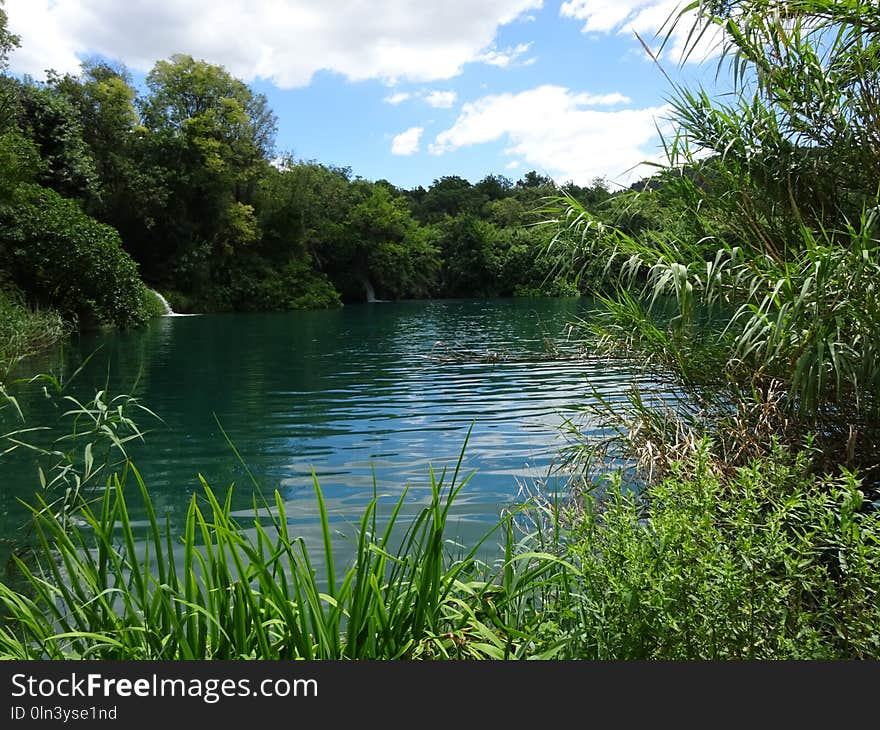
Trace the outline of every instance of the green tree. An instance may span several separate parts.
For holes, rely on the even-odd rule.
[[[448,219],[438,226],[441,231],[440,244],[444,262],[443,277],[443,290],[447,296],[466,297],[494,296],[499,294],[500,284],[499,278],[500,268],[498,231],[492,224],[482,220],[473,215],[463,215],[456,218]]]
[[[260,250],[267,259],[281,263],[308,258],[321,268],[335,257],[334,246],[343,236],[344,220],[351,205],[350,170],[322,165],[317,163],[285,159],[278,168],[269,167],[261,178],[258,190],[257,203],[263,235]]]
[[[87,205],[100,198],[99,179],[91,150],[84,140],[84,128],[78,110],[67,98],[50,85],[38,85],[30,83],[17,84],[17,114],[19,127],[35,144],[45,164],[37,176],[39,182],[55,190],[65,197],[75,198]]]
[[[88,217],[74,201],[63,198],[54,191],[34,184],[20,184],[0,206],[0,269],[8,273],[14,284],[21,288],[32,305],[49,306],[81,324],[109,323],[122,326],[143,324],[148,314],[148,294],[138,274],[137,264],[123,251],[117,231]]]
[[[179,54],[168,61],[159,61],[146,78],[150,93],[140,104],[145,131],[143,151],[150,165],[163,171],[168,216],[156,223],[163,242],[148,253],[149,269],[155,277],[168,276],[160,270],[168,259],[175,261],[175,286],[192,289],[198,296],[229,305],[225,292],[234,275],[236,255],[251,256],[250,247],[259,236],[259,224],[253,206],[258,181],[265,172],[273,146],[276,121],[263,96],[255,93],[220,67]]]
[[[381,183],[361,184],[363,198],[351,208],[347,220],[347,232],[337,253],[335,264],[342,291],[352,298],[370,282],[382,298],[397,298],[422,294],[430,290],[437,271],[437,254],[428,237],[415,233],[417,225],[411,214],[405,196],[395,193],[393,186]]]
[[[462,214],[478,215],[488,197],[484,193],[477,189],[467,180],[458,176],[444,176],[434,181],[423,196],[416,210],[417,217],[423,222],[438,222],[446,216],[456,217]]]
[[[19,46],[19,37],[11,33],[8,28],[8,17],[4,8],[5,0],[0,0],[0,71],[5,71],[8,64],[8,56],[13,50]]]
[[[488,202],[500,200],[509,196],[513,188],[513,183],[509,179],[502,175],[489,174],[477,183],[474,187],[477,194],[484,197]]]
[[[19,38],[8,30],[8,18],[3,6],[5,0],[0,0],[0,132],[6,129],[13,119],[13,98],[9,86],[9,80],[4,73],[8,65],[8,56],[19,44]]]
[[[127,233],[140,227],[149,227],[149,220],[142,213],[157,207],[148,203],[146,192],[151,188],[150,173],[139,161],[137,147],[142,135],[138,133],[140,121],[135,105],[136,95],[130,75],[124,67],[101,62],[84,62],[80,76],[50,77],[50,84],[77,109],[82,129],[82,138],[89,147],[98,177],[100,194],[88,210],[104,221],[118,227]]]

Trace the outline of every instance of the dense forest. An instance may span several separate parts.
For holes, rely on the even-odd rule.
[[[384,180],[372,182],[354,176],[351,170],[275,154],[276,119],[265,98],[219,67],[181,54],[155,64],[139,94],[125,68],[104,62],[85,63],[79,76],[48,74],[47,82],[0,77],[0,267],[31,304],[51,307],[82,324],[100,322],[133,325],[147,318],[151,304],[137,277],[164,294],[178,311],[276,310],[329,307],[374,296],[382,299],[579,293],[572,276],[558,276],[545,247],[546,233],[529,227],[543,198],[557,191],[551,180],[532,171],[517,182],[492,174],[474,184],[453,174],[436,180],[426,189],[401,190]],[[610,196],[602,180],[590,188],[571,188],[580,199],[600,201]],[[18,41],[3,30],[3,58]]]

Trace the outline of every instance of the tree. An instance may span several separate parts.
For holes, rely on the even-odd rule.
[[[8,29],[8,17],[4,8],[5,0],[0,0],[0,71],[4,71],[7,67],[9,54],[19,46],[19,37],[11,33]]]
[[[500,266],[497,247],[498,233],[493,225],[472,215],[463,215],[443,222],[440,226],[442,232],[440,240],[444,263],[443,279],[446,296],[465,297],[494,296],[498,294]]]
[[[259,238],[259,225],[253,205],[258,181],[265,172],[273,149],[276,121],[263,96],[252,92],[244,83],[232,77],[223,68],[182,54],[157,63],[146,79],[150,94],[140,102],[144,131],[143,151],[146,163],[165,172],[161,175],[167,188],[167,216],[156,225],[162,241],[148,254],[149,270],[158,276],[169,257],[178,263],[175,286],[208,290],[229,285],[236,254],[248,255],[247,247]]]
[[[473,187],[469,181],[458,176],[444,176],[434,181],[423,197],[417,209],[417,216],[424,222],[438,222],[445,216],[455,217],[463,213],[478,214],[486,200],[485,195]]]
[[[267,159],[273,152],[277,121],[264,95],[253,93],[247,85],[231,76],[223,67],[196,60],[189,56],[177,54],[168,61],[158,61],[147,77],[146,82],[152,94],[142,103],[142,113],[146,126],[155,131],[172,131],[185,136],[210,135],[227,146],[224,151],[233,156],[232,162],[245,165],[259,158]]]
[[[147,317],[147,292],[139,276],[136,263],[124,252],[117,231],[88,217],[74,201],[63,198],[54,191],[35,184],[21,184],[15,188],[7,201],[0,202],[0,267],[25,294],[32,304],[49,306],[81,324],[107,323],[123,326],[140,325]]]
[[[123,66],[116,67],[103,62],[85,62],[78,78],[68,74],[62,77],[50,76],[49,84],[78,110],[83,139],[88,146],[100,181],[101,202],[93,208],[103,218],[116,218],[122,205],[137,205],[137,201],[127,200],[124,192],[132,186],[131,177],[137,174],[133,158],[134,132],[140,121],[135,107],[136,90],[132,87],[130,75]]]
[[[344,220],[352,204],[351,195],[350,169],[322,165],[315,162],[295,161],[287,158],[279,168],[269,167],[261,178],[257,199],[263,236],[260,248],[263,255],[273,261],[283,263],[306,257],[314,261],[318,267],[337,257],[334,251],[337,242],[343,237]]]
[[[550,177],[542,175],[533,170],[526,173],[516,184],[517,187],[522,188],[544,188],[553,186],[553,181]]]
[[[45,164],[37,178],[39,182],[55,190],[65,197],[76,198],[87,205],[100,198],[99,180],[91,150],[84,140],[84,128],[77,108],[63,95],[50,85],[38,85],[31,83],[20,83],[17,89],[18,126],[36,145]]]
[[[474,186],[477,193],[483,196],[490,202],[499,200],[508,197],[513,187],[511,180],[502,175],[489,174],[485,177]]]

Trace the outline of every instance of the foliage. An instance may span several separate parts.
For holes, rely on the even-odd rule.
[[[206,658],[396,658],[411,655],[422,637],[442,630],[442,612],[462,570],[471,558],[445,566],[443,535],[450,506],[461,488],[457,468],[447,488],[445,473],[432,481],[431,501],[409,525],[395,549],[393,536],[403,496],[380,532],[377,520],[378,495],[369,505],[361,521],[355,563],[338,576],[333,559],[332,535],[321,490],[314,482],[321,519],[326,579],[318,576],[303,540],[290,534],[283,502],[276,492],[273,509],[255,507],[251,538],[231,519],[231,491],[221,500],[203,483],[204,499],[192,498],[184,525],[183,564],[178,564],[169,525],[162,526],[139,474],[132,467],[114,478],[94,505],[81,501],[75,524],[67,524],[40,504],[33,512],[43,554],[49,558],[36,573],[21,560],[16,561],[34,595],[30,598],[0,584],[0,599],[17,623],[0,632],[0,651],[8,657],[183,659]],[[133,478],[149,515],[146,536],[138,535],[127,510],[125,481]],[[146,539],[146,558],[137,543]]]
[[[165,305],[154,290],[147,289],[143,309],[144,315],[147,320],[155,319],[165,315]]]
[[[84,140],[84,127],[76,109],[69,101],[49,88],[28,84],[20,84],[18,91],[18,126],[35,145],[39,151],[43,164],[36,181],[51,188],[66,197],[88,201],[98,196],[99,181],[90,149]]]
[[[3,8],[4,0],[0,0],[0,71],[5,70],[9,53],[19,45],[19,38],[8,30],[7,23],[8,18],[6,12]]]
[[[859,482],[849,471],[835,479],[811,477],[809,455],[792,457],[779,447],[768,457],[740,468],[729,479],[712,467],[709,444],[704,441],[692,459],[676,464],[670,476],[638,498],[610,488],[608,500],[587,499],[583,518],[577,523],[577,542],[571,549],[580,565],[575,579],[580,597],[570,635],[573,655],[602,659],[767,659],[872,658],[880,652],[877,566],[880,559],[880,514],[867,508]]]
[[[10,190],[21,183],[39,183],[78,203],[87,214],[117,230],[123,245],[150,284],[175,293],[189,311],[253,310],[337,305],[339,301],[362,301],[374,292],[381,299],[445,296],[507,296],[519,293],[570,294],[581,288],[568,275],[550,272],[537,237],[522,232],[542,198],[556,190],[553,181],[532,171],[516,183],[496,174],[474,183],[457,176],[440,177],[427,188],[404,191],[384,180],[373,182],[353,177],[350,169],[294,160],[289,154],[273,160],[276,119],[265,99],[221,67],[181,54],[157,62],[146,78],[146,92],[138,95],[128,71],[118,63],[86,61],[79,75],[49,73],[46,84],[0,78],[4,101],[0,130],[0,188]],[[603,180],[587,188],[572,188],[597,205],[610,196]],[[28,290],[30,280],[20,284],[31,299],[44,294]]]
[[[18,360],[42,350],[61,339],[68,332],[68,327],[56,312],[49,310],[31,310],[25,304],[20,293],[12,287],[4,287],[0,281],[0,383],[3,379],[2,371]]]
[[[869,3],[743,1],[719,5],[703,4],[691,37],[694,44],[708,25],[723,29],[725,55],[720,69],[729,68],[738,92],[733,101],[715,100],[707,92],[675,87],[672,104],[677,133],[667,144],[671,166],[654,188],[632,196],[634,208],[651,214],[637,225],[610,225],[571,197],[560,198],[553,214],[560,228],[554,243],[582,268],[596,261],[624,292],[608,299],[608,316],[593,330],[601,347],[617,352],[622,344],[672,368],[686,386],[726,392],[731,403],[750,391],[783,390],[781,416],[817,433],[829,458],[873,468],[880,402],[880,376],[876,346],[880,338],[880,301],[876,284],[880,263],[877,213],[880,170],[875,121],[880,113],[876,85],[880,64],[876,8]],[[671,297],[677,304],[676,315],[665,320],[657,310]]]
[[[145,485],[132,465],[123,466],[95,499],[76,498],[73,512],[58,511],[39,501],[32,510],[41,552],[36,562],[15,558],[27,592],[0,584],[0,601],[13,622],[0,629],[0,651],[6,658],[198,659],[434,658],[745,659],[872,658],[879,656],[880,516],[867,508],[858,480],[848,471],[837,478],[811,476],[808,456],[789,457],[781,448],[734,471],[717,470],[710,443],[704,441],[691,459],[677,462],[670,474],[639,497],[619,491],[619,483],[608,485],[602,496],[586,496],[575,514],[556,503],[532,506],[499,522],[504,552],[495,569],[478,561],[473,550],[456,559],[444,551],[447,515],[463,483],[444,475],[432,480],[431,500],[407,526],[397,526],[405,495],[380,527],[377,494],[361,518],[353,562],[339,571],[334,561],[333,537],[321,489],[315,481],[323,544],[317,563],[302,538],[291,535],[282,499],[253,508],[253,520],[241,525],[231,517],[231,491],[221,499],[205,484],[190,502],[179,543],[153,506]],[[128,506],[135,497],[146,505],[147,521],[136,527]],[[515,524],[533,526],[517,541]]]
[[[307,260],[295,260],[281,266],[258,269],[252,271],[242,268],[238,270],[229,294],[231,303],[238,311],[277,311],[303,309],[327,309],[341,306],[339,295],[326,276],[315,272],[309,265]]]
[[[14,283],[24,291],[31,302],[55,308],[65,316],[81,321],[131,326],[144,322],[147,317],[147,292],[138,275],[137,266],[122,249],[118,235],[112,228],[98,223],[84,214],[74,202],[63,198],[53,191],[31,184],[18,186],[9,201],[0,205],[0,268],[8,272]]]
[[[0,132],[0,200],[7,199],[15,188],[21,183],[33,181],[43,166],[39,153],[35,145],[15,127]]]

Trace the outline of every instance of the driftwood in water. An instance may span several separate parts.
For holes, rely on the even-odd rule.
[[[494,350],[476,351],[456,343],[452,345],[439,341],[434,344],[430,352],[422,357],[432,361],[444,363],[489,363],[512,362],[539,362],[586,359],[587,355],[582,349],[575,351],[562,351],[557,348],[555,342],[549,338],[544,339],[545,352],[511,352],[506,350],[492,351]]]

